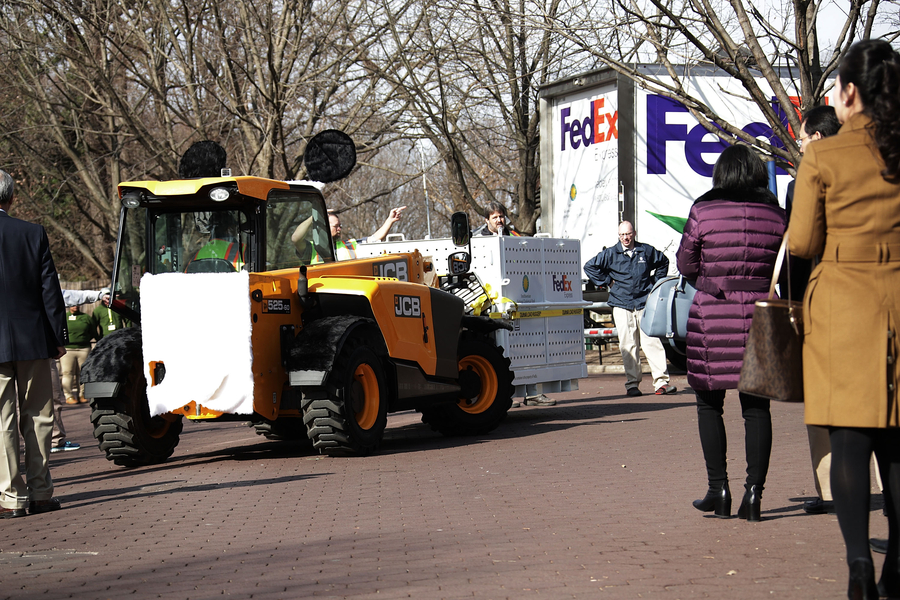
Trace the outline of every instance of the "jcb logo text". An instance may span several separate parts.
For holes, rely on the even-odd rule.
[[[402,317],[411,317],[416,318],[421,317],[420,298],[416,296],[409,296],[395,295],[394,298],[395,312],[395,316]]]
[[[377,277],[386,277],[395,278],[401,281],[408,281],[407,269],[407,265],[406,261],[389,261],[383,262],[373,263],[373,275]]]

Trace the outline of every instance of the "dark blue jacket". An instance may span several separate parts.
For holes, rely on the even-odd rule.
[[[626,254],[620,241],[612,247],[606,248],[584,265],[584,271],[595,285],[610,285],[610,291],[608,304],[613,307],[635,310],[643,309],[648,295],[655,282],[668,275],[669,260],[662,252],[647,244],[636,242],[631,257]]]
[[[42,226],[15,219],[0,210],[0,363],[45,359],[56,356],[58,347],[68,344],[66,314],[58,277],[51,254],[47,234]]]

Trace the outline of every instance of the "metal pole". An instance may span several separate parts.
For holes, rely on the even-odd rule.
[[[417,144],[417,149],[420,155],[422,170],[423,187],[425,199],[425,203],[427,227],[427,235],[426,239],[432,239],[432,235],[430,217],[429,199],[428,196],[425,165],[424,154]]]

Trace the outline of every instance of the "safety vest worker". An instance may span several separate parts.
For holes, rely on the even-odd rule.
[[[338,238],[335,242],[335,249],[336,251],[335,256],[338,261],[348,260],[357,258],[357,254],[356,250],[358,246],[357,240],[352,239],[346,242]]]
[[[198,250],[188,263],[189,264],[194,261],[208,259],[221,259],[232,265],[235,271],[240,271],[244,264],[240,243],[219,239],[212,239],[204,246]]]

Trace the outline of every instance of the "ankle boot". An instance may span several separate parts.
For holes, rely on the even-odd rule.
[[[758,485],[749,485],[745,487],[745,493],[738,511],[738,518],[745,519],[750,522],[757,522],[761,520],[761,497],[764,486]]]
[[[722,482],[710,482],[706,497],[693,501],[693,506],[697,509],[704,512],[714,511],[715,516],[720,517],[730,517],[730,513],[732,504],[732,498],[727,481]]]
[[[900,597],[900,564],[896,552],[891,552],[890,547],[890,541],[888,541],[888,548],[883,565],[880,579],[877,585],[878,592],[881,597],[895,598]]]
[[[875,600],[879,598],[879,592],[875,583],[874,568],[871,558],[860,558],[853,560],[849,567],[848,600]]]

